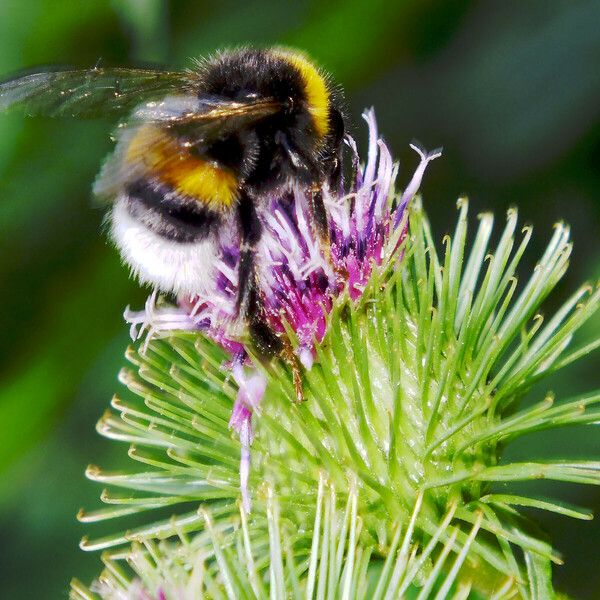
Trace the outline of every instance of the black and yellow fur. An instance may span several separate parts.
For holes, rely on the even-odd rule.
[[[282,197],[298,186],[310,195],[315,232],[327,243],[327,217],[321,193],[324,183],[337,188],[340,179],[342,143],[345,129],[340,95],[331,81],[300,52],[282,48],[260,49],[246,48],[220,52],[184,72],[125,68],[61,69],[25,74],[0,83],[0,110],[21,106],[28,114],[67,115],[86,117],[116,113],[125,118],[117,131],[117,145],[93,187],[97,196],[111,203],[109,222],[112,236],[124,259],[139,279],[161,290],[181,296],[202,294],[214,263],[217,239],[225,226],[238,228],[240,243],[237,310],[267,346],[276,345],[262,319],[259,288],[254,265],[255,249],[261,238],[261,214],[272,196]]]
[[[128,184],[127,191],[132,212],[141,205],[158,216],[148,224],[166,239],[186,241],[203,238],[216,230],[222,215],[232,210],[237,211],[241,241],[238,307],[247,313],[255,310],[250,292],[254,284],[253,253],[261,234],[260,220],[256,214],[267,195],[298,186],[314,190],[313,205],[316,227],[326,236],[326,217],[319,189],[324,182],[336,186],[340,176],[341,160],[340,156],[344,125],[339,94],[326,77],[302,54],[284,49],[242,49],[222,53],[198,63],[190,75],[189,92],[201,99],[219,99],[244,105],[265,100],[278,107],[268,114],[238,127],[224,126],[221,134],[213,135],[206,141],[197,139],[197,126],[194,120],[183,120],[159,126],[144,124],[128,142],[125,158],[133,167],[142,164],[146,167],[140,178]]]

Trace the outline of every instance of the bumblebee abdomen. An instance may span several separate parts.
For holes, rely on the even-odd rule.
[[[124,155],[125,167],[140,173],[147,179],[155,180],[161,183],[164,189],[194,201],[214,212],[226,212],[234,205],[238,194],[238,177],[232,170],[218,161],[206,159],[190,152],[189,148],[164,128],[153,125],[142,125],[128,143]]]
[[[128,212],[136,221],[166,240],[181,243],[196,243],[207,239],[210,235],[218,230],[223,218],[222,214],[176,191],[171,187],[155,179],[145,178],[140,178],[128,184],[125,188],[123,198],[125,199]]]

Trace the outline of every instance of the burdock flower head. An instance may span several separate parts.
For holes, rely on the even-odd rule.
[[[112,399],[115,412],[103,416],[97,428],[105,436],[130,443],[129,457],[145,466],[131,473],[108,473],[92,465],[86,475],[110,488],[101,495],[108,508],[79,514],[84,523],[156,512],[163,514],[132,528],[81,544],[84,549],[105,549],[105,569],[94,588],[102,599],[291,598],[514,598],[553,598],[552,565],[562,559],[520,508],[526,506],[581,519],[592,518],[587,511],[510,488],[511,483],[539,479],[600,484],[600,462],[569,460],[502,461],[501,452],[509,442],[532,431],[600,421],[600,394],[592,393],[556,402],[552,393],[522,408],[522,397],[543,378],[600,346],[598,338],[571,350],[574,334],[600,306],[600,290],[582,285],[550,319],[540,316],[540,305],[565,273],[571,250],[568,227],[559,223],[529,279],[519,284],[515,274],[533,232],[530,226],[517,233],[517,210],[511,209],[496,246],[491,245],[493,217],[482,214],[472,243],[468,241],[468,202],[460,198],[458,224],[440,254],[416,193],[428,164],[440,151],[428,153],[413,145],[421,160],[403,193],[394,191],[398,171],[369,111],[365,115],[370,138],[365,162],[361,162],[352,139],[346,139],[349,170],[339,189],[320,188],[327,218],[326,235],[315,227],[310,194],[316,190],[296,189],[268,198],[268,209],[261,214],[263,233],[256,252],[258,322],[277,340],[276,350],[266,355],[236,310],[240,246],[235,227],[223,229],[215,268],[205,292],[171,302],[153,293],[143,312],[126,312],[136,344],[126,354],[133,368],[123,370],[120,379],[138,399]],[[74,581],[72,598],[89,600],[96,597],[85,585]]]
[[[369,144],[366,162],[361,166],[355,142],[349,135],[345,140],[350,154],[351,181],[341,183],[339,189],[308,190],[298,187],[269,199],[267,209],[260,214],[264,230],[259,243],[256,265],[259,301],[255,309],[261,311],[261,321],[280,341],[283,357],[294,365],[298,397],[302,395],[300,376],[297,372],[296,360],[307,370],[313,365],[315,347],[326,335],[328,314],[342,295],[354,300],[360,297],[373,271],[394,257],[407,228],[406,204],[418,191],[427,164],[441,154],[440,149],[429,153],[412,143],[421,160],[402,196],[395,197],[393,186],[398,170],[385,143],[378,135],[374,113],[371,109],[363,114],[368,127]],[[248,355],[253,341],[237,308],[240,243],[238,229],[232,225],[220,234],[218,258],[204,293],[178,298],[178,306],[156,307],[156,293],[152,294],[143,312],[125,311],[126,320],[132,325],[131,333],[134,340],[146,334],[146,343],[154,337],[167,335],[174,330],[199,330],[219,344],[231,355],[231,370],[240,390],[231,417],[231,426],[241,434],[245,458],[252,435],[251,418],[265,391],[265,381],[257,371],[246,373],[242,366],[253,367]],[[314,193],[321,194],[327,214],[327,231],[324,236],[315,226],[310,197]],[[242,460],[242,489],[246,499],[247,459]]]

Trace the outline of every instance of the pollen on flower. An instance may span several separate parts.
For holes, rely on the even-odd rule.
[[[410,146],[420,155],[420,162],[404,192],[398,197],[393,189],[398,169],[385,142],[379,137],[373,109],[363,113],[370,134],[366,159],[362,165],[354,140],[348,136],[346,140],[352,174],[337,191],[324,186],[320,191],[327,212],[328,240],[323,240],[314,224],[308,190],[298,188],[269,198],[260,212],[263,231],[256,253],[256,269],[260,290],[260,305],[265,323],[275,335],[285,339],[290,328],[299,342],[293,352],[304,369],[311,369],[315,358],[314,347],[325,337],[328,317],[336,299],[346,293],[353,301],[361,296],[375,268],[382,266],[385,257],[391,255],[389,244],[397,244],[407,227],[406,208],[409,201],[417,193],[428,164],[442,153],[440,149],[428,153],[415,143]],[[238,233],[235,227],[224,228],[219,243],[219,256],[205,294],[178,298],[178,304],[158,306],[156,291],[149,298],[143,312],[126,311],[125,318],[131,325],[131,338],[138,339],[146,335],[145,346],[151,338],[164,336],[175,330],[200,330],[230,353],[234,379],[238,385],[238,396],[231,416],[230,427],[239,433],[242,444],[241,480],[245,507],[249,506],[246,487],[249,468],[249,448],[252,438],[252,416],[265,391],[264,380],[257,374],[246,374],[244,370],[253,370],[245,347],[248,335],[244,320],[237,315],[236,305],[238,280],[237,269],[240,257]]]

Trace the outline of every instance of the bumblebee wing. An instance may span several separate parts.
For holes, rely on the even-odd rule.
[[[113,113],[126,113],[142,102],[160,98],[170,93],[180,92],[191,86],[191,78],[189,73],[145,69],[123,68],[94,68],[86,70],[73,70],[69,69],[31,73],[0,83],[0,111],[15,108],[20,109],[29,115],[72,116],[87,118]]]
[[[219,165],[211,151],[215,143],[226,139],[233,134],[249,128],[262,119],[279,111],[282,104],[270,98],[253,98],[241,101],[221,97],[189,95],[167,96],[158,101],[152,101],[139,105],[125,122],[119,125],[117,136],[119,143],[115,156],[117,161],[126,165],[126,170],[121,169],[118,176],[113,176],[113,181],[126,180],[142,171],[194,170],[193,165],[199,162],[207,162],[215,165],[218,171],[226,168]]]
[[[139,106],[132,115],[129,124],[137,125],[147,123],[156,124],[170,131],[178,137],[187,148],[194,147],[197,152],[203,144],[209,143],[251,126],[262,119],[276,113],[282,109],[282,103],[271,98],[253,98],[239,100],[200,94],[202,95],[183,95],[167,96],[157,102],[148,102]]]

